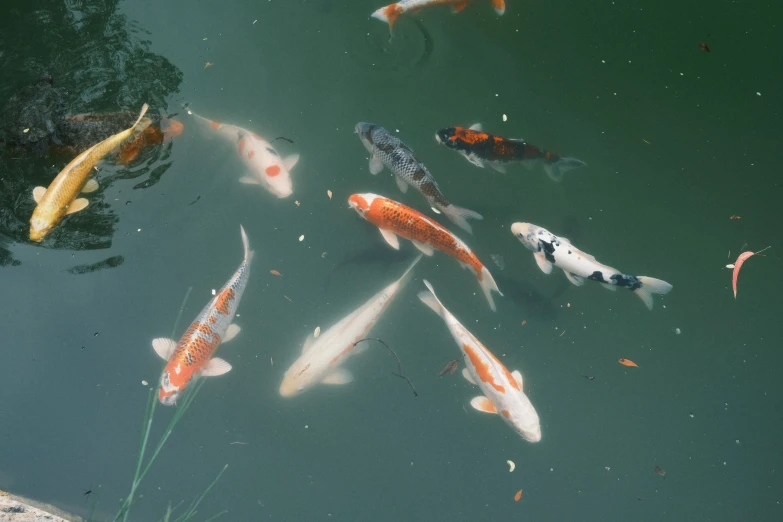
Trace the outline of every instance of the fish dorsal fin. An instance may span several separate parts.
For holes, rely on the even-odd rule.
[[[487,397],[483,396],[477,396],[472,399],[470,403],[473,408],[480,411],[487,413],[496,414],[497,410],[494,405]]]
[[[312,349],[315,338],[314,338],[313,334],[309,334],[305,341],[302,350],[302,354],[306,353]]]
[[[343,385],[349,383],[353,381],[353,375],[347,370],[342,368],[338,368],[328,374],[321,382],[324,384],[339,385]]]
[[[40,186],[36,186],[38,187],[35,187],[32,193],[34,201],[38,204],[45,194],[48,188]]]
[[[393,232],[380,228],[379,230],[384,239],[390,246],[396,250],[399,250],[400,247],[398,238]]]
[[[152,345],[154,350],[158,356],[165,360],[169,360],[171,356],[176,348],[177,343],[173,340],[168,338],[156,338],[152,340]]]
[[[73,201],[69,206],[66,214],[71,214],[79,211],[87,207],[89,202],[86,198],[78,198]]]
[[[286,169],[286,170],[290,171],[298,162],[300,158],[300,154],[292,154],[283,159],[283,163]]]
[[[548,260],[546,259],[545,255],[541,252],[535,252],[534,255],[535,260],[539,268],[546,274],[550,274],[553,268],[553,264]]]
[[[215,376],[219,376],[224,374],[230,371],[232,367],[229,363],[224,360],[216,357],[211,359],[206,363],[201,372],[201,375],[207,377]]]
[[[376,175],[383,170],[383,164],[380,158],[376,154],[372,154],[369,160],[369,169],[372,175]]]
[[[478,132],[483,132],[483,125],[480,123],[474,123],[468,128],[471,130]]]
[[[470,383],[474,385],[478,385],[475,381],[467,368],[463,368],[461,372],[463,377]]]
[[[394,175],[396,183],[398,187],[404,195],[407,192],[408,188],[408,184],[403,180],[399,177],[395,176]]]
[[[573,284],[577,286],[583,286],[585,282],[584,278],[583,277],[564,270],[565,271],[563,271],[567,279]]]
[[[431,245],[427,244],[414,240],[412,240],[413,245],[424,254],[428,256],[433,256],[435,249]]]
[[[521,374],[517,369],[510,373],[519,386],[520,390],[523,390],[523,379]]]
[[[227,329],[224,337],[221,342],[227,342],[233,339],[241,330],[239,326],[235,324],[230,324]]]

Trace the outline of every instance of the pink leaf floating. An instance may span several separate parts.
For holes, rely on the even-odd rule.
[[[740,269],[743,263],[750,257],[766,250],[771,247],[768,246],[764,249],[758,252],[747,251],[740,254],[737,259],[734,265],[732,281],[733,288],[735,300],[737,295],[737,282]]]

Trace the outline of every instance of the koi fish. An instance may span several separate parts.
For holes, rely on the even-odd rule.
[[[424,279],[425,284],[429,291],[424,291],[418,294],[419,299],[443,319],[464,356],[466,366],[462,372],[464,378],[481,389],[483,394],[471,399],[471,406],[479,411],[496,414],[500,413],[503,420],[525,439],[530,442],[537,442],[541,440],[540,420],[536,411],[523,389],[523,378],[518,370],[511,372],[469,331],[452,315],[438,299],[431,284]]]
[[[553,266],[562,269],[568,280],[576,286],[583,286],[586,278],[601,283],[604,288],[614,290],[618,287],[628,288],[641,298],[649,310],[653,310],[653,294],[667,294],[673,289],[672,285],[662,280],[644,276],[636,276],[624,274],[613,268],[599,262],[592,256],[574,247],[568,239],[556,236],[547,230],[532,224],[519,222],[512,224],[511,231],[522,243],[525,247],[534,252],[534,257],[539,268],[546,274],[551,273]]]
[[[519,162],[526,166],[531,166],[534,161],[543,162],[544,169],[549,177],[555,181],[560,181],[564,172],[576,168],[586,166],[586,162],[570,157],[562,157],[553,152],[543,150],[520,139],[510,139],[484,133],[480,124],[475,124],[468,128],[460,127],[451,127],[439,130],[435,136],[437,141],[458,152],[470,162],[479,167],[483,168],[488,164],[498,171],[505,173],[504,163]]]
[[[398,2],[390,4],[375,11],[371,16],[389,24],[390,32],[399,15],[409,12],[415,12],[423,8],[436,5],[451,5],[453,13],[461,12],[472,0],[402,0]],[[499,15],[503,15],[505,11],[505,0],[490,0],[495,12]]]
[[[293,154],[283,159],[270,143],[258,135],[248,130],[233,125],[219,123],[205,118],[196,114],[189,110],[188,113],[194,116],[199,121],[229,140],[236,145],[238,153],[252,174],[239,179],[241,183],[259,185],[279,198],[286,198],[293,193],[290,172],[299,160],[299,154]]]
[[[240,227],[244,250],[244,258],[236,271],[198,315],[178,343],[169,338],[156,338],[151,342],[156,353],[163,359],[168,361],[161,377],[159,395],[160,402],[165,405],[174,405],[181,394],[194,378],[223,375],[232,369],[230,364],[214,355],[220,345],[233,339],[240,331],[240,327],[232,322],[249,278],[250,266],[254,253],[249,248],[249,242],[243,227]]]
[[[366,345],[355,347],[356,342],[366,337],[407,280],[411,271],[421,258],[421,253],[398,280],[383,289],[356,310],[315,338],[313,334],[309,335],[303,346],[302,354],[286,372],[280,387],[280,396],[291,397],[300,393],[318,383],[337,385],[345,384],[353,380],[352,374],[341,366],[351,356],[366,350]]]
[[[491,309],[497,310],[490,292],[494,291],[503,296],[489,271],[465,243],[438,223],[412,208],[390,199],[371,193],[354,194],[349,197],[349,204],[358,214],[371,223],[377,226],[384,240],[397,251],[399,247],[398,235],[413,242],[414,246],[428,256],[432,256],[437,249],[457,259],[464,268],[472,269],[479,282]]]
[[[384,128],[370,123],[361,122],[356,125],[355,130],[367,150],[371,155],[369,165],[370,172],[376,176],[385,166],[394,174],[397,185],[402,192],[406,193],[409,185],[417,189],[427,200],[433,211],[437,213],[443,212],[450,220],[472,234],[472,229],[466,219],[484,219],[481,215],[473,211],[455,206],[448,202],[428,169],[417,159],[412,150],[396,137],[391,134]]]
[[[97,163],[135,133],[141,131],[148,126],[151,120],[144,117],[149,105],[144,104],[136,121],[130,128],[109,137],[86,150],[73,159],[56,177],[47,189],[39,185],[33,191],[33,197],[37,205],[30,219],[30,240],[40,243],[66,215],[74,213],[87,207],[89,201],[85,198],[75,198],[81,192],[89,193],[98,189],[98,183],[89,177]]]

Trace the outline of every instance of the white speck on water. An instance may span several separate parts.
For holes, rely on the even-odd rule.
[[[756,92],[756,93],[757,96],[761,96],[761,93],[760,92]]]
[[[137,231],[137,232],[141,232],[142,229],[140,227]]]
[[[149,383],[145,380],[142,380],[141,383],[143,386],[147,386],[148,384]],[[738,439],[737,442],[738,443],[739,443]]]
[[[301,236],[300,234],[299,240],[300,242],[303,241],[305,236],[304,235],[303,233]]]
[[[216,294],[216,290],[214,289],[212,289],[211,292],[214,297]]]
[[[680,328],[676,328],[675,331],[676,335],[680,335],[681,334],[681,330]]]
[[[513,472],[515,468],[515,464],[513,461],[509,460],[507,460],[507,464],[509,465],[509,472]]]
[[[504,113],[502,116],[502,121],[506,122],[508,119],[507,115]]]
[[[305,425],[304,427],[305,429],[309,429],[309,425]]]
[[[607,62],[604,60],[600,61],[604,64]]]

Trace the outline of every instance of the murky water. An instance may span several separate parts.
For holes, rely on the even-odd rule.
[[[46,186],[73,156],[7,148],[0,152],[0,273],[3,363],[0,371],[0,486],[86,516],[97,498],[94,520],[111,519],[131,487],[149,384],[155,387],[162,367],[149,342],[169,335],[190,287],[176,339],[238,266],[243,254],[238,225],[244,225],[257,258],[236,319],[243,331],[218,352],[234,370],[207,380],[140,487],[130,519],[158,520],[169,504],[190,503],[228,463],[228,469],[199,507],[199,520],[228,509],[225,520],[700,520],[781,520],[781,514],[780,317],[780,105],[779,6],[703,2],[509,2],[503,18],[479,0],[456,16],[439,7],[401,18],[390,42],[387,25],[367,17],[382,3],[321,0],[207,2],[13,1],[0,19],[0,96],[6,105],[48,71],[54,82],[52,116],[137,112],[142,103],[185,124],[181,136],[144,149],[128,164],[101,162],[88,208],[68,218],[40,245],[27,240],[34,186]],[[356,381],[342,386],[317,386],[298,397],[283,399],[278,392],[283,375],[317,325],[325,330],[402,274],[415,249],[405,240],[399,256],[346,203],[353,192],[377,192],[427,212],[423,198],[412,190],[403,196],[387,171],[373,177],[353,127],[359,120],[382,124],[416,151],[453,202],[484,214],[471,237],[444,220],[483,260],[506,295],[491,313],[472,275],[442,253],[425,259],[372,333],[397,351],[419,397],[397,376],[397,360],[378,343],[346,364]],[[498,419],[469,407],[477,391],[458,374],[437,377],[444,365],[461,354],[442,321],[418,301],[426,277],[445,304],[510,370],[519,369],[541,420],[542,441],[526,443]],[[557,270],[547,277],[508,229],[517,220],[542,225],[614,267],[667,280],[675,286],[650,312],[631,293],[572,286]],[[433,140],[436,129],[479,122],[494,134],[520,138],[588,163],[556,184],[539,168],[509,167],[507,174],[477,168]],[[237,180],[246,172],[233,147],[197,125],[183,105],[204,116],[246,128],[271,140],[281,155],[302,155],[292,172],[294,194],[285,200]],[[735,301],[728,268],[740,252],[769,246],[774,248],[746,262]],[[159,407],[151,434],[156,441],[175,410]],[[618,365],[619,358],[634,360],[638,368]]]

